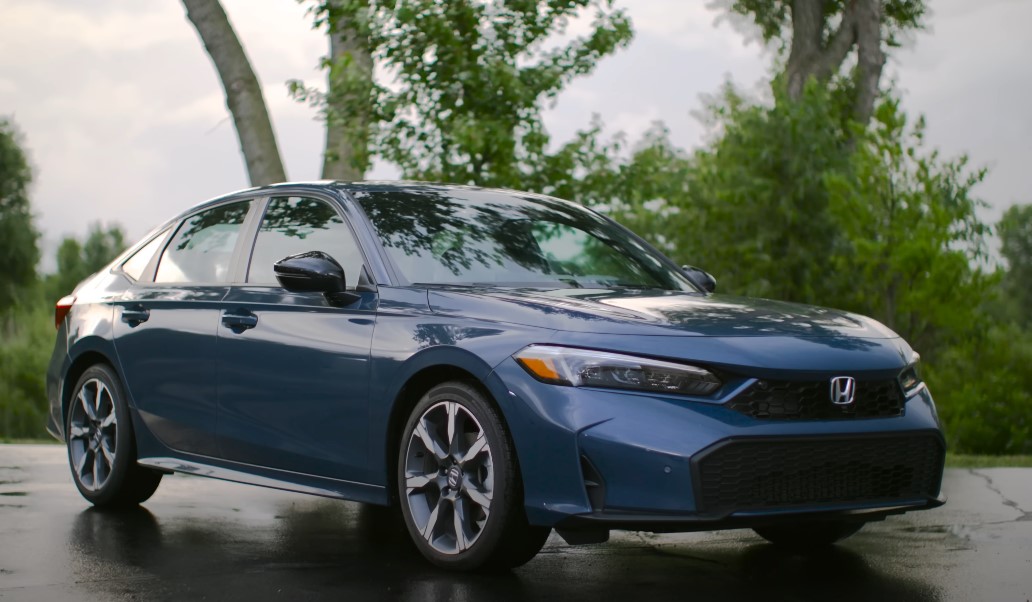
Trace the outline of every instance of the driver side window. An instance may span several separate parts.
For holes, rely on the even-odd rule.
[[[330,255],[343,267],[348,288],[352,289],[357,284],[363,264],[362,256],[349,227],[330,204],[322,200],[298,197],[278,197],[270,200],[257,235],[248,270],[247,283],[279,286],[272,267],[276,262],[290,255],[312,251],[321,251]]]

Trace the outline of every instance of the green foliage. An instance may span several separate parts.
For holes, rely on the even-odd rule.
[[[951,468],[974,469],[984,468],[1023,467],[1027,468],[1032,467],[1032,455],[981,455],[959,454],[948,452],[946,456],[946,467]]]
[[[555,193],[603,209],[640,232],[675,259],[707,269],[717,277],[721,292],[770,297],[842,308],[877,318],[894,329],[923,354],[926,379],[937,400],[954,450],[981,453],[1029,453],[1028,392],[1032,390],[1032,349],[1027,332],[987,313],[999,276],[984,271],[987,228],[975,214],[982,205],[973,192],[986,173],[969,167],[966,158],[947,159],[925,148],[923,119],[909,120],[891,95],[878,104],[871,126],[862,131],[842,119],[842,96],[812,83],[798,102],[751,103],[728,87],[706,113],[715,133],[709,144],[690,156],[672,145],[660,125],[631,148],[620,136],[606,143],[599,141],[600,123],[555,155],[553,169],[574,175],[556,181]],[[1015,208],[1004,221],[1010,264],[1021,265],[1023,222]]]
[[[287,81],[288,94],[296,101],[306,103],[318,109],[327,129],[325,159],[331,162],[347,160],[356,174],[364,174],[370,167],[371,159],[369,146],[372,125],[378,117],[376,101],[379,89],[373,77],[371,59],[371,39],[370,2],[366,0],[320,0],[310,4],[307,12],[313,19],[313,28],[324,30],[342,46],[342,53],[323,57],[319,66],[327,71],[328,90],[307,86],[303,80],[295,79]],[[333,132],[338,132],[351,150],[350,157],[342,157],[332,142]]]
[[[32,180],[32,170],[22,146],[21,136],[13,122],[6,118],[0,118],[0,267],[0,311],[13,305],[18,299],[21,291],[36,280],[36,267],[39,257],[37,244],[39,235],[35,228],[28,195],[28,190]]]
[[[71,293],[77,284],[106,265],[127,247],[123,230],[119,225],[111,225],[106,228],[98,223],[90,225],[85,241],[81,242],[74,237],[65,237],[59,246],[57,253],[57,273],[47,276],[44,286],[47,300],[51,302]]]
[[[848,170],[846,135],[835,98],[826,90],[810,83],[799,102],[776,102],[771,106],[748,103],[728,87],[720,100],[709,107],[710,120],[722,135],[696,154],[691,183],[691,199],[699,208],[700,220],[682,246],[682,253],[721,278],[722,287],[743,294],[811,303],[828,302],[837,286],[831,260],[844,240],[830,211],[829,177]]]
[[[550,140],[540,117],[544,103],[555,97],[571,79],[591,72],[601,58],[628,44],[633,34],[625,12],[614,9],[612,0],[456,0],[442,3],[436,0],[375,0],[368,2],[326,2],[315,5],[317,23],[331,23],[342,18],[367,32],[373,56],[392,79],[387,86],[371,82],[353,82],[356,93],[341,99],[340,110],[346,115],[366,108],[369,96],[360,94],[359,86],[372,85],[374,131],[370,145],[371,153],[400,167],[405,177],[492,186],[540,189],[548,181],[540,175]],[[568,21],[590,10],[594,17],[589,34],[577,37],[565,36]],[[289,84],[295,98],[325,106],[326,97],[296,81]]]
[[[676,243],[682,243],[701,217],[688,197],[693,165],[690,155],[670,142],[668,129],[661,123],[654,123],[634,145],[628,145],[622,133],[607,142],[601,140],[602,122],[596,117],[589,129],[583,131],[548,158],[540,175],[549,183],[542,189],[547,193],[600,209],[636,232],[646,235],[656,247],[676,256],[680,249]]]
[[[985,169],[969,170],[966,157],[944,161],[935,151],[924,152],[924,119],[919,119],[911,126],[895,98],[887,97],[877,106],[871,127],[852,155],[848,171],[830,175],[827,182],[831,197],[830,209],[837,233],[844,238],[831,259],[831,271],[842,276],[832,299],[836,305],[875,316],[903,336],[929,360],[935,351],[952,342],[964,338],[977,321],[976,311],[994,279],[976,267],[985,255],[984,240],[989,230],[978,218],[975,210],[986,205],[972,196],[972,189],[984,179]]]
[[[45,370],[54,342],[53,316],[48,307],[40,302],[31,306],[13,308],[0,315],[0,417],[0,438],[39,438],[47,436],[45,430],[47,405],[44,381]]]
[[[985,331],[974,334],[964,341],[945,348],[935,361],[925,367],[925,378],[936,399],[951,449],[958,452],[981,454],[1032,454],[1032,369],[1032,339],[1029,332],[1012,323],[989,323]]]
[[[53,301],[71,292],[76,284],[105,265],[126,247],[120,226],[114,225],[105,228],[95,223],[83,243],[72,237],[63,239],[58,252],[58,273],[47,276],[42,283],[34,279],[18,288],[16,296],[18,303],[0,311],[0,438],[37,438],[48,437],[45,431],[47,404],[44,375],[54,342]]]
[[[1007,269],[1003,279],[1003,300],[1007,308],[1007,317],[1016,320],[1027,328],[1032,328],[1032,204],[1011,206],[1005,213],[997,225],[997,233],[1001,241],[1001,254],[1007,263]]]

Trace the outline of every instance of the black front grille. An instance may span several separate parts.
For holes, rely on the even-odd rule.
[[[701,512],[725,515],[732,512],[790,507],[903,500],[936,496],[939,490],[944,460],[944,448],[940,438],[933,434],[911,434],[903,436],[881,436],[821,438],[753,438],[728,440],[717,444],[695,456],[692,460],[697,500]]]
[[[889,417],[903,415],[905,400],[901,388],[896,379],[884,380],[857,380],[854,402],[847,405],[837,405],[831,402],[829,380],[804,382],[782,381],[758,381],[728,402],[727,407],[748,416],[760,419],[780,419],[803,420]]]

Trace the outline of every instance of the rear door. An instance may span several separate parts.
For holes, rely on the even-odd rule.
[[[240,237],[255,201],[245,200],[217,205],[189,216],[177,225],[160,253],[140,272],[134,256],[123,265],[123,271],[137,280],[117,304],[115,315],[115,341],[123,376],[136,407],[147,428],[165,444],[176,450],[210,456],[217,456],[216,431],[216,349],[220,304],[229,289],[230,275],[244,252]]]
[[[219,407],[218,436],[221,455],[228,460],[332,478],[368,482],[368,361],[375,316],[376,292],[356,290],[365,262],[349,226],[333,202],[318,198],[286,196],[268,199],[242,282],[233,284],[222,303],[218,337]],[[360,294],[360,300],[345,307],[335,306],[320,292],[288,292],[277,283],[272,264],[286,256],[309,251],[329,253],[344,269],[349,290]]]

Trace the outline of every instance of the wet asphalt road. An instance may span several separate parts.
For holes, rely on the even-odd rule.
[[[503,575],[453,575],[426,565],[395,528],[389,513],[365,506],[193,477],[169,476],[145,507],[128,514],[109,514],[91,510],[72,485],[62,446],[0,446],[0,600],[259,600],[263,599],[442,600],[556,599],[561,600],[734,600],[1025,601],[1032,599],[1032,469],[949,470],[943,487],[951,499],[945,507],[873,523],[838,547],[813,556],[786,555],[747,531],[669,535],[615,533],[609,544],[569,547],[554,535],[540,555],[524,567]]]

